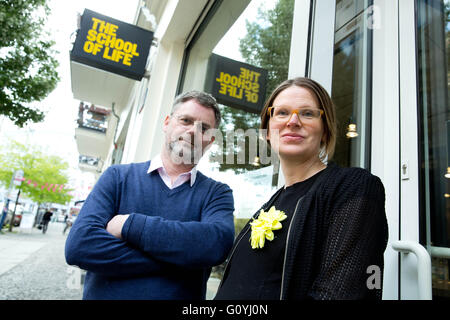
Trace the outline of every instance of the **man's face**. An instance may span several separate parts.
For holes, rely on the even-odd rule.
[[[213,129],[215,124],[215,115],[213,109],[202,106],[195,100],[190,100],[179,105],[172,115],[166,117],[163,127],[166,137],[165,148],[173,162],[177,164],[197,164],[207,147],[214,141],[214,137],[209,129]]]

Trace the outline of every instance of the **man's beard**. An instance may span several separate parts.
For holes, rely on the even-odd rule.
[[[192,144],[189,137],[179,137],[179,138],[168,143],[168,148],[170,156],[172,160],[175,164],[192,164],[197,165],[202,155],[202,150],[201,146],[197,146]]]

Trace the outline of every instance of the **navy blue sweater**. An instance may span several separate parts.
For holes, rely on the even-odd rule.
[[[167,187],[161,179],[157,171],[147,174],[150,162],[112,166],[103,173],[85,202],[67,238],[65,252],[67,263],[88,271],[86,277],[83,295],[83,299],[205,299],[206,283],[212,267],[224,261],[232,245],[234,236],[233,213],[234,209],[232,191],[227,185],[215,181],[198,172],[193,187],[187,182],[172,190]],[[122,229],[122,240],[115,238],[106,231],[106,224],[117,214],[130,214]]]

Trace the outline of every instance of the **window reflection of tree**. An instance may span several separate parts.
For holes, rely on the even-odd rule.
[[[351,165],[351,146],[350,141],[346,136],[346,129],[353,112],[354,100],[354,90],[356,78],[355,61],[355,43],[359,38],[353,33],[335,45],[333,69],[332,99],[335,104],[338,126],[338,131],[335,154],[332,160],[340,165],[347,167]]]

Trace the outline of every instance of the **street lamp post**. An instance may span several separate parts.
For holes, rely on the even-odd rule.
[[[10,223],[9,228],[10,233],[12,231],[15,215],[16,209],[18,202],[21,191],[20,187],[17,195],[15,204],[14,209]]]

